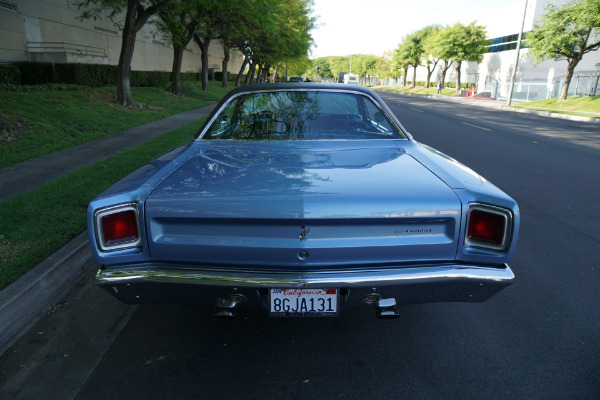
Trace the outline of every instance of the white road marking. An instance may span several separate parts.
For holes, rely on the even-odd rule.
[[[490,129],[479,126],[475,125],[465,122],[463,122],[463,124],[471,126],[477,128],[488,131],[493,131]]]

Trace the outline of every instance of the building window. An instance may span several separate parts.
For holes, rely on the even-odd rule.
[[[15,12],[17,12],[17,7],[16,3],[5,1],[0,0],[0,8],[3,9]]]
[[[485,53],[493,53],[516,49],[518,45],[518,34],[514,34],[505,36],[489,39],[488,49]],[[526,33],[523,33],[523,36],[521,46],[522,48],[526,48]]]

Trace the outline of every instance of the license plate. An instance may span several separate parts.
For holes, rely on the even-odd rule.
[[[338,316],[339,293],[339,289],[270,289],[270,315],[276,317],[333,317]]]

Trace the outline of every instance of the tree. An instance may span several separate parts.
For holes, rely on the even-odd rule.
[[[600,0],[575,0],[559,8],[551,4],[547,6],[540,22],[535,24],[533,31],[527,34],[526,40],[530,55],[536,64],[546,59],[567,60],[568,64],[564,83],[561,89],[559,101],[564,101],[567,97],[568,89],[576,67],[586,53],[597,50],[600,46],[600,38],[598,34],[600,27]]]
[[[323,58],[318,58],[312,61],[312,67],[315,73],[315,76],[327,79],[330,79],[335,77],[331,70],[329,63],[325,57],[321,57]]]
[[[468,25],[457,23],[452,27],[449,33],[449,43],[453,52],[451,59],[456,62],[455,66],[456,70],[456,90],[459,91],[461,87],[461,67],[463,61],[468,61],[481,62],[486,49],[486,32],[484,26],[477,26],[475,21]]]
[[[166,8],[159,11],[160,20],[156,22],[159,30],[165,33],[173,47],[174,53],[171,77],[171,84],[168,90],[180,97],[182,94],[180,76],[182,62],[185,49],[191,40],[197,29],[201,21],[203,10],[203,0],[177,0],[172,7]]]
[[[406,36],[398,49],[400,59],[402,59],[406,65],[406,67],[411,66],[413,67],[413,72],[412,87],[416,87],[416,71],[422,60],[424,51],[423,46],[424,39],[426,34],[426,30],[420,30]]]
[[[405,40],[401,43],[400,43],[394,54],[393,61],[397,70],[403,70],[403,86],[406,86],[407,80],[407,75],[409,66],[412,65],[413,60],[411,54],[410,44]]]
[[[79,10],[85,9],[81,16],[81,19],[97,19],[104,15],[108,14],[108,18],[120,28],[121,23],[117,22],[117,18],[122,16],[125,11],[125,20],[123,26],[122,43],[118,66],[117,89],[117,102],[122,105],[129,108],[133,106],[133,102],[130,85],[130,72],[137,32],[145,25],[150,17],[162,9],[172,5],[172,0],[81,0],[77,5]]]
[[[423,39],[422,45],[423,49],[422,58],[421,64],[425,66],[427,70],[427,77],[425,85],[427,89],[430,85],[431,77],[436,67],[440,60],[439,56],[435,54],[435,48],[436,44],[433,40],[437,38],[437,34],[442,28],[438,25],[431,25],[422,29]]]
[[[452,27],[448,26],[432,33],[429,38],[426,46],[431,54],[431,57],[435,58],[443,62],[442,73],[442,83],[444,86],[447,72],[453,63],[453,58],[455,55],[455,48],[452,44]]]
[[[211,41],[219,36],[218,28],[219,2],[218,0],[205,0],[202,15],[202,19],[193,35],[194,40],[201,50],[201,71],[202,91],[209,91],[208,78],[208,52]]]

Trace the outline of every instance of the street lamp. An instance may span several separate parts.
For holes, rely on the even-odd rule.
[[[507,105],[510,106],[511,104],[513,90],[516,77],[517,70],[522,39],[524,25],[526,12],[527,8],[528,0],[525,0],[525,5],[522,18],[521,29],[519,33],[517,47],[516,57],[515,64],[509,87],[509,92],[507,98]]]

